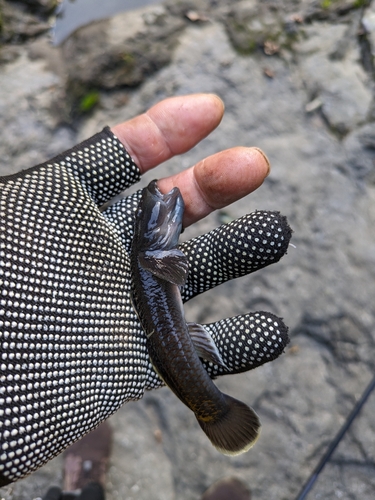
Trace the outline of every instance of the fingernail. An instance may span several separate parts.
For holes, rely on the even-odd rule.
[[[254,147],[254,149],[258,151],[263,157],[265,160],[267,164],[267,172],[265,177],[266,177],[270,174],[271,166],[268,157],[266,155],[260,148]]]

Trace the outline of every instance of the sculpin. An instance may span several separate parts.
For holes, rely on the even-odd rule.
[[[166,384],[184,404],[194,412],[199,424],[214,446],[221,452],[228,455],[236,455],[244,452],[253,446],[258,437],[260,429],[260,423],[255,411],[243,403],[223,393],[215,386],[201,362],[200,357],[221,365],[225,366],[218,350],[210,335],[203,326],[185,321],[180,289],[185,284],[188,274],[188,259],[177,246],[182,227],[182,220],[184,209],[184,202],[178,187],[163,195],[157,187],[156,181],[152,181],[143,191],[137,212],[131,254],[131,262],[133,277],[133,303],[147,338],[147,348],[155,370]]]

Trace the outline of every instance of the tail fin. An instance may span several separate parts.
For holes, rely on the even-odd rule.
[[[199,424],[215,448],[222,453],[226,455],[238,455],[247,451],[253,446],[259,437],[261,424],[258,417],[254,410],[242,402],[235,399],[225,394],[223,394],[229,410],[217,420],[205,421],[197,419]]]

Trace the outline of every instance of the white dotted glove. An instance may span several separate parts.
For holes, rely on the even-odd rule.
[[[134,217],[140,196],[140,192],[126,198],[102,212],[98,208],[139,179],[139,170],[116,137],[107,129],[51,161],[15,175],[0,178],[0,337],[1,341],[0,432],[0,486],[10,483],[38,468],[112,414],[127,401],[141,398],[145,390],[163,385],[149,361],[144,335],[130,300],[131,279],[129,257]],[[190,262],[189,278],[181,294],[185,301],[230,279],[239,277],[278,261],[287,250],[291,233],[285,218],[277,213],[258,211],[180,245]],[[212,377],[228,373],[238,373],[257,367],[279,356],[288,342],[287,329],[280,319],[269,313],[259,312],[219,321],[205,326],[218,347],[226,368],[203,362]]]

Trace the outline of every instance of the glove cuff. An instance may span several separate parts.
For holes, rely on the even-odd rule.
[[[107,126],[101,132],[82,142],[70,150],[51,160],[55,163],[66,166],[86,189],[97,205],[102,205],[132,185],[140,180],[140,170],[123,145]]]
[[[132,185],[140,180],[141,172],[123,145],[107,126],[102,131],[46,162],[15,174],[8,176],[2,177],[1,182],[5,184],[12,180],[43,167],[52,168],[53,166],[62,167],[70,171],[97,205],[101,206]]]

